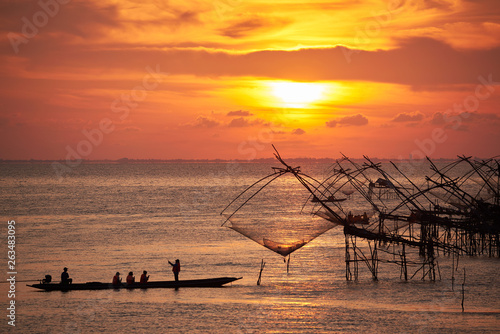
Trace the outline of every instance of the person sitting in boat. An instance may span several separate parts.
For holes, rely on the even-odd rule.
[[[129,273],[126,279],[127,284],[131,284],[135,283],[135,277],[133,276],[133,272],[129,272]]]
[[[118,272],[116,272],[115,276],[113,278],[112,284],[116,286],[120,285],[121,283],[120,273]]]
[[[180,263],[179,259],[176,259],[175,264],[168,261],[171,266],[172,266],[172,270],[174,274],[175,280],[175,281],[179,281],[178,277],[180,270]]]
[[[140,278],[140,283],[143,284],[147,283],[148,279],[149,281],[149,276],[147,276],[147,271],[143,271],[143,273]]]
[[[63,271],[61,274],[61,284],[71,284],[73,279],[69,278],[68,269],[69,268],[65,267],[64,266]]]

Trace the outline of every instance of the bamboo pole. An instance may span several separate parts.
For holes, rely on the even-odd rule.
[[[464,267],[464,279],[462,285],[462,303],[461,301],[462,312],[464,312],[464,307],[465,291],[465,287],[466,271]]]
[[[452,285],[452,291],[454,291],[454,279],[455,281],[454,275],[455,267],[454,269],[455,264],[454,261],[455,263],[454,256],[454,251],[452,254],[452,279],[451,277]]]
[[[263,269],[264,269],[265,265],[264,259],[262,259],[261,264],[261,266],[258,279],[257,284],[258,285],[260,285],[261,281],[261,277]]]
[[[405,244],[403,244],[403,258],[404,272],[404,276],[406,282],[408,280],[407,267],[407,261],[406,257]]]

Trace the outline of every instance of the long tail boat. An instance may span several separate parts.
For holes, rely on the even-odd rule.
[[[31,287],[48,291],[60,291],[83,290],[93,290],[116,289],[138,289],[161,288],[177,288],[200,287],[221,287],[225,284],[241,279],[242,277],[237,278],[235,277],[220,277],[218,278],[214,278],[190,280],[170,281],[153,281],[145,283],[134,283],[130,284],[122,283],[119,285],[114,285],[111,283],[93,282],[64,284],[56,283],[40,283],[29,285]]]

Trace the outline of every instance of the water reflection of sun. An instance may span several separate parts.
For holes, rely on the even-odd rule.
[[[268,84],[270,86],[272,95],[278,98],[283,102],[285,107],[294,108],[306,108],[315,102],[321,100],[326,89],[326,84],[314,83],[290,82],[272,82]]]

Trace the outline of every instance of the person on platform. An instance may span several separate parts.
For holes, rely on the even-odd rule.
[[[143,273],[140,278],[140,283],[143,284],[147,283],[149,279],[149,276],[147,275],[147,271],[144,270]]]
[[[117,286],[121,285],[121,281],[120,274],[119,272],[116,272],[115,276],[113,278],[112,284],[116,286]]]
[[[133,276],[133,272],[129,272],[129,273],[126,279],[127,284],[131,284],[135,283],[135,277]]]
[[[64,267],[63,270],[63,272],[61,274],[61,284],[70,284],[72,283],[72,279],[70,277],[69,279],[68,268]]]
[[[179,259],[176,259],[175,264],[168,261],[171,266],[172,266],[172,270],[174,274],[175,280],[175,281],[179,281],[178,276],[179,276],[180,268],[180,263]]]

